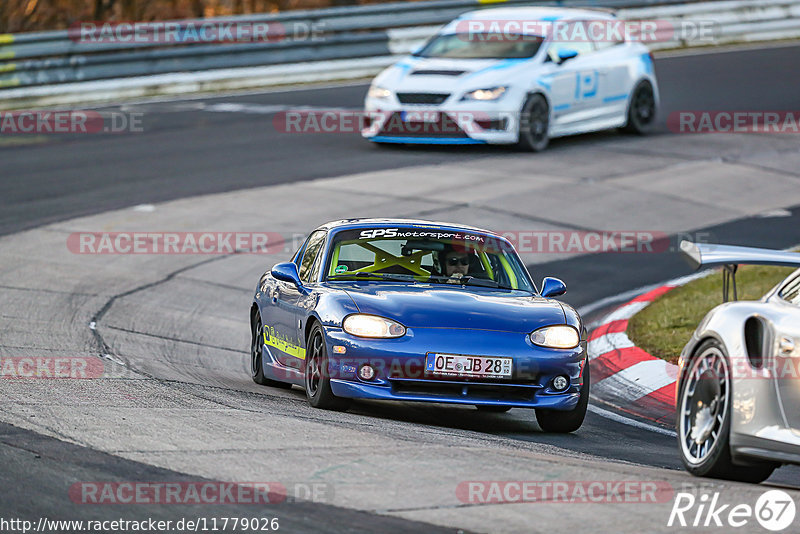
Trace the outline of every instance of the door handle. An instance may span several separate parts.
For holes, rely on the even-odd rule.
[[[794,341],[790,338],[786,337],[781,337],[779,344],[779,349],[782,355],[788,355],[792,353],[795,349],[795,345]]]

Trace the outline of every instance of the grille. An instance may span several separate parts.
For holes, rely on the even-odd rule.
[[[458,76],[462,75],[467,71],[459,70],[448,70],[426,69],[420,69],[412,72],[411,75],[431,75],[454,76]]]
[[[394,393],[400,395],[406,394],[411,395],[425,396],[433,398],[440,397],[458,397],[470,400],[516,401],[521,402],[532,401],[538,388],[534,386],[514,385],[499,385],[484,383],[479,384],[467,383],[448,383],[435,381],[415,380],[391,380]]]
[[[538,369],[527,369],[523,366],[516,367],[511,378],[495,378],[460,376],[446,376],[434,375],[426,370],[425,360],[410,358],[400,366],[394,366],[389,369],[387,378],[391,381],[403,382],[416,381],[422,381],[426,383],[432,383],[457,384],[459,388],[465,384],[481,385],[493,385],[507,387],[510,382],[514,385],[539,388],[543,387],[541,382],[542,377]]]
[[[435,93],[397,93],[397,97],[400,102],[404,104],[440,104],[446,100],[450,96],[449,94]]]
[[[458,124],[445,113],[439,113],[438,121],[430,122],[418,120],[411,120],[403,121],[400,113],[394,112],[384,124],[382,130],[378,135],[392,137],[459,138],[465,138],[469,136],[460,128]]]
[[[477,120],[475,121],[482,129],[487,130],[501,130],[503,131],[507,129],[508,123],[507,119],[505,117],[500,119],[486,120]]]

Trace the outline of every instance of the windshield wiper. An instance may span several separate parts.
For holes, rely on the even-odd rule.
[[[475,285],[496,288],[500,287],[499,283],[489,279],[477,278],[473,276],[464,276],[456,278],[444,276],[431,276],[430,279],[435,281],[447,283],[455,285]]]
[[[382,280],[409,282],[418,282],[413,275],[394,274],[386,273],[353,272],[349,273],[331,275],[326,278],[329,280],[334,279],[359,278],[357,277],[370,278],[378,278]]]
[[[508,290],[518,290],[509,286],[503,285],[498,282],[489,279],[479,278],[472,276],[464,276],[459,278],[455,278],[444,276],[432,276],[430,280],[434,280],[455,285],[471,285]]]

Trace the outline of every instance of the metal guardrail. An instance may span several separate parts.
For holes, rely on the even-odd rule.
[[[437,26],[448,22],[465,11],[484,8],[513,5],[531,5],[571,7],[608,8],[652,12],[654,17],[691,18],[692,14],[709,14],[709,5],[724,11],[723,6],[745,5],[747,16],[728,18],[725,27],[731,36],[756,31],[782,31],[793,34],[800,26],[800,0],[779,0],[769,4],[762,0],[713,0],[695,4],[682,0],[432,0],[296,11],[283,13],[175,21],[179,30],[205,23],[253,24],[264,23],[282,28],[288,38],[276,42],[224,43],[86,42],[78,38],[80,34],[78,28],[58,31],[0,35],[0,89],[181,72],[194,72],[225,68],[263,66],[326,60],[389,56],[407,49],[405,42],[393,47],[393,34],[404,28],[420,28],[422,37],[432,33]],[[294,38],[300,29],[306,34],[310,27],[320,30],[316,39]],[[776,5],[793,7],[790,12]]]
[[[79,28],[58,31],[0,35],[0,88],[19,87],[222,68],[271,65],[309,61],[390,55],[388,29],[415,26],[438,25],[446,23],[465,11],[501,5],[531,5],[585,7],[638,7],[682,3],[687,0],[563,0],[533,2],[529,0],[505,0],[502,4],[489,0],[434,0],[297,11],[282,13],[176,21],[180,30],[203,23],[267,23],[281,26],[288,36],[296,35],[298,29],[318,28],[322,31],[318,39],[287,39],[279,42],[178,44],[114,42],[88,42],[81,40]]]

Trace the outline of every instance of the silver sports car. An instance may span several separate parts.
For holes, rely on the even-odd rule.
[[[753,264],[800,267],[799,253],[744,247],[693,243],[684,241],[680,248],[695,267],[723,266],[723,294],[726,302],[710,311],[700,323],[680,355],[677,388],[677,427],[680,455],[687,470],[694,475],[753,482],[760,482],[768,478],[775,468],[788,463],[800,464],[800,269],[795,271],[758,301],[736,301],[735,275],[738,264]],[[734,301],[727,302],[732,291]]]

